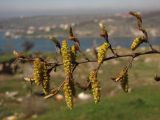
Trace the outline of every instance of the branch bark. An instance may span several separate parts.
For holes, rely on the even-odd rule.
[[[122,58],[128,57],[135,58],[146,55],[153,54],[160,54],[160,51],[156,50],[152,50],[148,51],[142,52],[137,52],[126,54],[120,54],[122,55],[118,54],[117,56],[114,55],[110,57],[107,57],[103,60],[105,61],[103,62],[108,61],[113,59]],[[93,62],[97,62],[97,60],[95,59],[91,60],[89,60],[77,61],[78,66],[79,64],[83,64]],[[57,64],[57,66],[60,66],[64,64],[61,63],[51,63],[53,64]]]

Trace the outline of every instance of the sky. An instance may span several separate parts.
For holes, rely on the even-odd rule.
[[[84,13],[87,11],[94,12],[98,11],[102,11],[104,10],[110,12],[116,11],[131,10],[159,10],[160,6],[160,0],[0,0],[0,17],[10,17],[27,15],[31,16],[36,15],[62,14],[69,14]]]

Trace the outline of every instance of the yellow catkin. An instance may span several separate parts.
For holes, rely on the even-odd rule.
[[[61,51],[62,55],[64,68],[65,76],[69,78],[71,77],[71,73],[72,65],[71,55],[69,50],[68,45],[66,40],[63,40],[62,43]]]
[[[124,91],[124,92],[128,92],[129,85],[128,84],[128,73],[126,73],[123,77],[121,81],[121,86]]]
[[[68,80],[64,82],[63,88],[65,100],[67,105],[69,109],[73,109],[73,99],[71,87]]]
[[[94,100],[95,103],[98,103],[100,100],[100,84],[98,80],[97,79],[97,72],[98,71],[94,70],[92,71],[91,71],[89,75],[89,79],[91,83],[91,87]]]
[[[140,44],[144,42],[144,37],[137,37],[137,39],[136,37],[131,45],[131,49],[134,50],[139,47]]]
[[[97,60],[98,64],[101,64],[102,63],[104,58],[105,58],[106,53],[109,47],[109,44],[106,42],[102,44],[98,49],[98,53],[97,58],[98,56],[98,62]]]
[[[50,76],[48,72],[47,65],[47,63],[42,64],[44,65],[43,70],[43,80],[42,85],[44,94],[47,95],[49,93],[50,89]]]
[[[34,74],[33,72],[33,77],[35,81],[36,86],[37,85],[40,85],[42,83],[43,79],[43,64],[40,59],[41,58],[35,58],[34,62],[33,63],[33,70]]]
[[[129,89],[128,82],[128,70],[126,66],[122,71],[121,69],[121,72],[116,76],[118,77],[112,78],[115,82],[119,82],[120,81],[121,86],[124,91],[124,92],[128,92],[128,87]]]
[[[121,72],[117,75],[118,76],[112,79],[116,82],[117,82],[122,80],[127,72],[127,68],[124,68],[124,69],[120,71]]]

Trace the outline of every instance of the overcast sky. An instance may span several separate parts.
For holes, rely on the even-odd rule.
[[[73,13],[87,11],[98,11],[102,10],[111,11],[132,10],[158,10],[160,7],[160,0],[0,0],[0,17],[16,16],[25,15],[31,15],[58,14],[70,12]]]

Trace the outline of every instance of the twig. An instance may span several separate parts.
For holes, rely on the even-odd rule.
[[[76,82],[75,85],[78,85],[76,86],[83,90],[86,90],[90,88],[91,83],[89,82],[85,85],[81,85],[80,83]]]
[[[55,95],[61,90],[63,86],[65,81],[63,81],[59,87],[55,89],[53,89],[51,90],[51,94],[48,95],[43,98],[46,99],[47,99]]]

